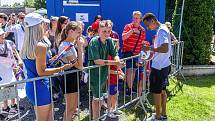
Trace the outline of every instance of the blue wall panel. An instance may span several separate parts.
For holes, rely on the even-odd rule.
[[[114,25],[114,27],[113,29],[117,31],[121,37],[122,32],[125,25],[132,22],[132,12],[136,10],[142,11],[143,15],[147,12],[151,12],[155,14],[158,17],[159,21],[164,22],[165,20],[165,0],[127,0],[123,0],[123,2],[119,0],[102,0],[101,3],[101,11],[102,15],[105,19],[109,19],[113,21]],[[146,32],[147,36],[146,39],[151,42],[152,37],[155,33],[155,31],[153,31],[147,30]]]
[[[52,16],[50,15],[55,15],[55,10],[54,12],[55,6],[55,0],[47,0],[46,4],[48,12],[47,15],[48,13],[48,17]]]
[[[155,14],[159,20],[162,24],[165,20],[165,8],[166,0],[79,0],[80,5],[81,4],[98,4],[101,6],[64,6],[63,4],[63,0],[47,0],[47,4],[48,14],[49,17],[53,15],[57,16],[64,15],[68,16],[72,19],[70,20],[75,20],[75,13],[88,13],[89,15],[89,22],[85,23],[86,27],[87,26],[91,25],[94,19],[94,18],[97,14],[101,14],[102,15],[104,19],[109,19],[113,21],[114,25],[113,30],[117,31],[121,38],[121,36],[124,26],[132,21],[132,13],[134,10],[138,10],[142,12],[143,14],[147,12],[151,12]],[[155,33],[156,32],[152,31],[147,30],[146,35],[147,33],[147,41],[151,41],[152,37]]]
[[[69,19],[75,21],[76,19],[76,13],[88,13],[88,16],[89,22],[85,22],[85,31],[87,27],[91,25],[92,22],[93,24],[94,17],[99,14],[100,14],[100,6],[66,6],[62,7],[64,8],[64,13],[62,14],[71,18]]]

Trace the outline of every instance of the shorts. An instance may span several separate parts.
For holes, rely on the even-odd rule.
[[[135,58],[126,60],[126,68],[128,69],[132,68],[132,67],[136,69],[137,68],[138,68],[137,64],[136,64],[138,61],[138,57]],[[133,52],[123,52],[123,58],[125,58],[133,56],[132,53]],[[132,60],[133,60],[133,61],[132,62]]]
[[[78,92],[78,79],[80,83],[80,81],[82,72],[78,71],[79,72],[74,72],[72,73],[66,74],[66,80],[64,79],[60,81],[60,86],[62,90],[63,94],[73,93]],[[76,70],[76,68],[73,68],[66,71]],[[65,81],[66,83],[66,92],[65,89]],[[78,73],[78,75],[76,74]]]
[[[99,82],[97,81],[92,80],[91,82],[90,80],[90,85],[93,97],[96,98],[102,98],[104,93],[106,93],[106,81],[103,82],[103,81],[100,82],[100,86],[99,87]]]
[[[168,80],[168,75],[170,71],[168,70],[170,70],[170,66],[163,68],[160,70],[153,68],[151,68],[151,71],[149,79],[150,81],[150,92],[152,93],[159,94],[163,91],[161,90],[165,90],[167,85],[166,86],[166,81],[168,81],[167,78]]]
[[[115,95],[117,92],[117,85],[110,85],[109,88],[109,94],[111,95]]]
[[[34,92],[34,83],[32,82],[27,82],[26,85],[26,94],[31,103],[35,106],[41,106],[51,104],[51,93],[49,87],[49,82],[48,78],[47,80],[43,79],[45,80],[38,80],[35,82],[36,88],[36,94],[37,104],[36,104]]]

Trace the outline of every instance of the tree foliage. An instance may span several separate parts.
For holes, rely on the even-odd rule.
[[[35,4],[34,5],[36,9],[45,8],[46,8],[46,0],[35,0]]]
[[[25,6],[28,7],[32,7],[38,9],[42,8],[46,8],[46,0],[25,0],[24,3]]]
[[[34,0],[25,0],[24,3],[24,5],[25,7],[34,8]]]
[[[193,65],[206,64],[210,61],[211,49],[210,45],[212,38],[212,25],[214,21],[212,17],[213,13],[215,9],[215,0],[185,0],[185,5],[184,9],[183,22],[181,40],[184,41],[185,46],[184,47],[184,64],[189,65]],[[180,20],[178,14],[180,13],[183,0],[176,0],[176,6],[173,17],[174,30],[179,30],[179,25],[178,27]]]

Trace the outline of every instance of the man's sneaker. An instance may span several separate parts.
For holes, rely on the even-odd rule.
[[[160,119],[153,118],[155,117],[149,117],[151,118],[147,118],[146,121],[163,121],[160,117]]]
[[[8,105],[6,109],[3,108],[2,111],[2,113],[4,113],[8,114],[10,111],[10,109]]]
[[[164,121],[168,121],[167,115],[163,115],[165,116],[161,116],[162,120]]]
[[[163,121],[163,119],[162,118],[158,119],[156,118],[156,114],[154,113],[151,114],[153,115],[145,120],[148,121]]]

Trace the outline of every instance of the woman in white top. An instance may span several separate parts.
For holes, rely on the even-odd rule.
[[[22,62],[20,57],[17,51],[16,52],[16,47],[14,43],[13,42],[9,40],[5,40],[5,33],[1,28],[0,31],[0,65],[0,85],[13,82],[16,81],[15,75],[13,70],[18,67],[18,65],[22,67]],[[12,99],[11,102],[11,109],[9,108],[7,100],[4,101],[4,106],[2,110],[3,112],[7,113],[11,112],[16,113],[17,105],[15,103],[15,99]],[[16,57],[18,61],[16,61],[15,57]],[[15,110],[10,110],[13,109]]]

